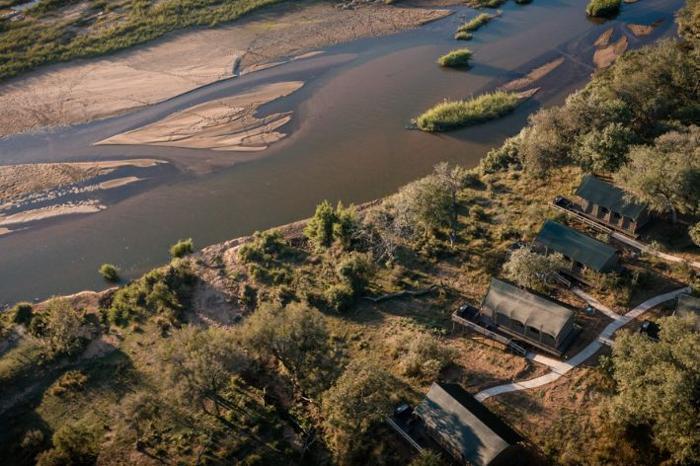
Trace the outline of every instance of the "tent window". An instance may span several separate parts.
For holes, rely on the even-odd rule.
[[[525,333],[525,329],[523,324],[515,320],[513,320],[512,323],[512,329],[520,333]]]
[[[541,331],[533,327],[529,326],[527,327],[528,331],[528,334],[535,338],[538,338],[539,340],[540,332]]]

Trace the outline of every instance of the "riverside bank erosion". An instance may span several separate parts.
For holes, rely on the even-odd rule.
[[[216,81],[231,77],[243,71],[304,54],[310,50],[363,37],[384,35],[415,27],[449,14],[449,10],[392,6],[378,4],[364,5],[349,9],[335,8],[332,3],[310,2],[290,2],[260,10],[226,26],[210,29],[197,29],[169,36],[156,41],[105,57],[46,67],[0,85],[0,137],[50,126],[82,123],[164,100]]]

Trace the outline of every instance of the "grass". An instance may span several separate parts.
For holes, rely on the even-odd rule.
[[[613,16],[619,12],[621,4],[621,0],[591,0],[586,8],[586,12],[589,16],[596,17],[609,17]]]
[[[456,49],[451,51],[445,55],[441,56],[438,61],[439,64],[444,67],[464,67],[468,66],[472,53],[469,49],[465,48],[460,49]]]
[[[282,1],[278,0],[167,0],[152,3],[142,0],[125,0],[114,2],[92,2],[80,14],[67,17],[61,11],[65,6],[76,2],[66,1],[44,0],[36,6],[28,10],[23,18],[17,21],[0,21],[0,81],[46,64],[102,55],[123,49],[155,39],[175,30],[201,25],[212,26],[218,23],[234,20],[255,9]]]
[[[496,17],[495,15],[484,13],[482,13],[477,16],[469,21],[465,23],[459,28],[457,32],[471,32],[475,31],[492,20],[492,19]]]
[[[472,34],[468,32],[464,31],[459,31],[459,29],[457,33],[455,33],[454,38],[457,40],[469,40],[472,38]]]
[[[456,101],[445,101],[428,110],[419,116],[416,120],[417,127],[423,131],[432,132],[444,131],[472,125],[500,117],[514,110],[518,104],[519,98],[516,93],[497,91],[469,99]]]
[[[474,8],[496,8],[502,5],[507,0],[473,0],[469,2],[468,1],[468,5]]]

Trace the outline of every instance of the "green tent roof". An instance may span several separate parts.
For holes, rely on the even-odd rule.
[[[616,249],[606,244],[592,238],[564,225],[551,221],[546,221],[538,235],[536,241],[551,250],[558,252],[571,259],[599,272],[606,272],[617,260]]]
[[[635,220],[641,215],[645,208],[643,204],[635,202],[631,202],[626,199],[627,194],[621,189],[594,176],[589,174],[584,177],[576,193],[579,197],[587,200],[592,203],[599,205],[624,216]]]
[[[485,407],[460,387],[450,384],[444,386],[437,383],[433,383],[425,399],[416,407],[415,412],[429,428],[433,430],[450,449],[457,452],[471,464],[479,466],[490,464],[494,459],[511,445],[521,440],[517,434]]]
[[[482,304],[482,310],[495,322],[496,316],[492,313],[499,313],[528,326],[535,328],[551,336],[556,340],[569,321],[573,319],[573,311],[552,301],[498,279],[492,278],[488,292]]]

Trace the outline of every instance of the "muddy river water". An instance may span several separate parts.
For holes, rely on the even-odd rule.
[[[358,203],[384,196],[409,181],[426,174],[441,160],[473,167],[488,150],[520,130],[528,115],[540,106],[560,103],[569,92],[585,84],[593,70],[594,40],[608,28],[615,27],[615,39],[627,34],[631,48],[674,33],[673,14],[682,4],[681,0],[648,0],[624,5],[621,15],[600,25],[585,18],[585,0],[536,0],[528,6],[505,3],[502,16],[477,32],[467,45],[474,53],[473,66],[467,71],[444,70],[434,64],[438,56],[462,44],[451,39],[455,29],[475,10],[455,6],[453,15],[411,31],[334,46],[313,57],[212,84],[170,100],[114,118],[69,128],[0,140],[1,164],[58,161],[109,160],[134,157],[153,157],[173,162],[168,168],[159,168],[147,181],[102,193],[106,209],[98,213],[46,221],[26,230],[0,237],[0,305],[106,286],[96,272],[100,264],[108,261],[119,266],[127,279],[167,260],[167,247],[180,238],[192,237],[197,248],[309,216],[321,199]],[[242,157],[246,163],[227,164],[230,153],[156,146],[96,146],[92,143],[158,120],[176,111],[215,99],[231,96],[261,84],[297,80],[306,83],[299,91],[261,107],[258,114],[293,111],[292,121],[281,129],[290,135],[261,153]],[[506,118],[439,136],[405,129],[411,118],[444,98],[460,98],[488,90],[527,74],[530,70],[563,56],[564,63],[535,84],[541,91]],[[623,25],[627,23],[649,24],[659,19],[664,20],[650,36],[636,37]]]

